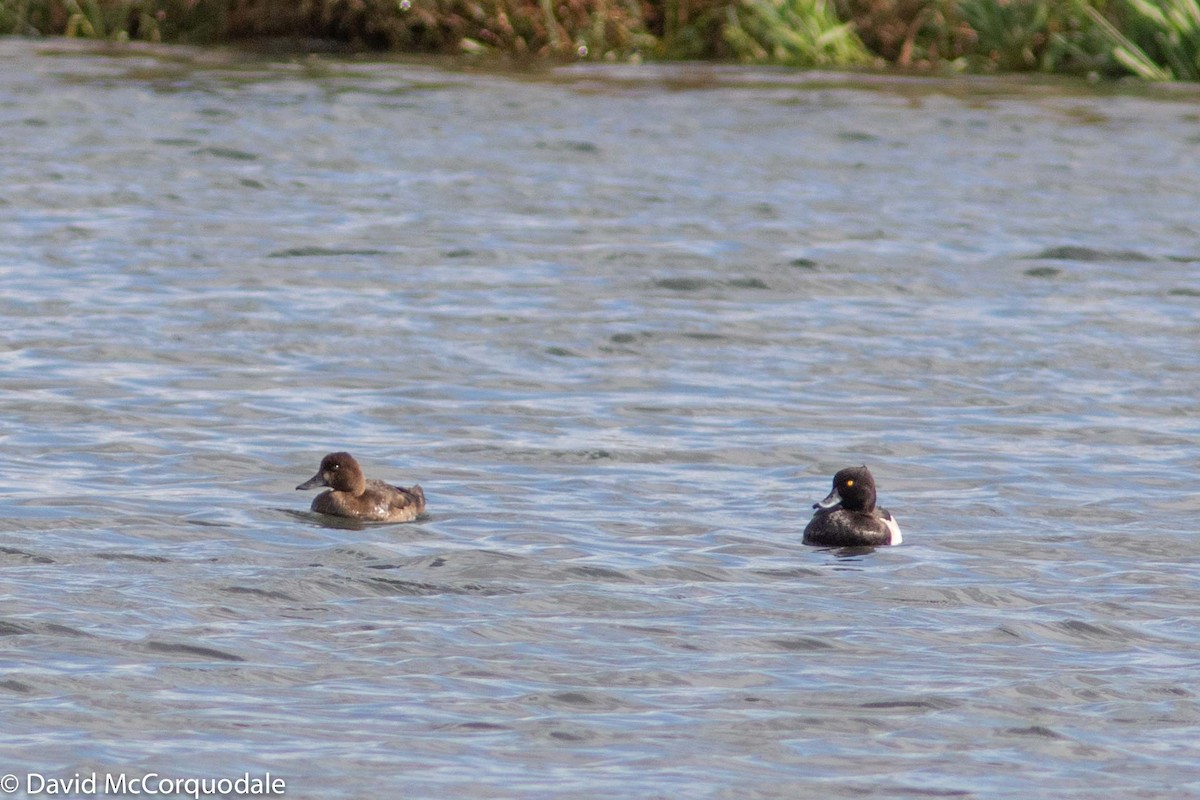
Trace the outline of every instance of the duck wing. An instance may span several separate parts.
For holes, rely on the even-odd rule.
[[[408,488],[397,486],[376,480],[367,480],[368,488],[373,490],[386,499],[388,507],[393,513],[402,510],[409,511],[414,517],[424,511],[425,505],[425,495],[419,484]]]

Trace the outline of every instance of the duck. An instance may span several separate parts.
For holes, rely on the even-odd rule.
[[[406,522],[414,520],[424,512],[426,503],[422,488],[418,484],[408,488],[397,487],[379,480],[367,479],[355,458],[346,452],[333,452],[323,457],[318,471],[313,477],[297,486],[296,490],[305,490],[323,486],[331,488],[312,499],[311,510],[318,513],[367,521],[392,522]]]
[[[842,469],[834,475],[831,493],[812,507],[817,510],[803,532],[803,544],[830,547],[850,547],[898,545],[902,542],[902,534],[897,521],[886,509],[876,506],[876,487],[874,479],[868,468],[864,465]]]

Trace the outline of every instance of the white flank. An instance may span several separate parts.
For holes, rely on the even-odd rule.
[[[890,545],[898,545],[902,543],[903,539],[900,527],[895,519],[888,512],[883,518],[885,523],[891,534]]]

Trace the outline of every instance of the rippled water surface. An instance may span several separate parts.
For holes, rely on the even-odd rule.
[[[288,796],[509,798],[1178,797],[1200,795],[1198,472],[1200,459],[1200,95],[1191,89],[1138,93],[1026,82],[893,79],[703,67],[578,67],[522,76],[352,60],[255,57],[187,50],[107,51],[0,40],[0,429],[5,497],[0,525],[1,771],[18,775],[283,776]],[[306,511],[312,494],[293,491],[327,451],[352,451],[372,476],[425,486],[429,517],[408,525],[337,525]],[[802,527],[838,467],[867,462],[906,533],[902,547],[841,553],[801,546]]]

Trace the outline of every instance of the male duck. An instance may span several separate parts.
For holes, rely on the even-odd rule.
[[[833,489],[825,499],[814,505],[816,512],[804,530],[803,543],[807,545],[842,547],[897,545],[903,541],[899,524],[887,510],[876,507],[876,489],[874,479],[866,466],[842,469],[833,477]]]
[[[315,497],[311,505],[312,511],[335,516],[348,517],[366,521],[405,522],[415,520],[425,510],[425,496],[419,484],[409,488],[396,487],[382,481],[366,479],[359,464],[348,452],[336,452],[325,455],[315,476],[295,488],[301,490],[323,486],[332,487]]]

